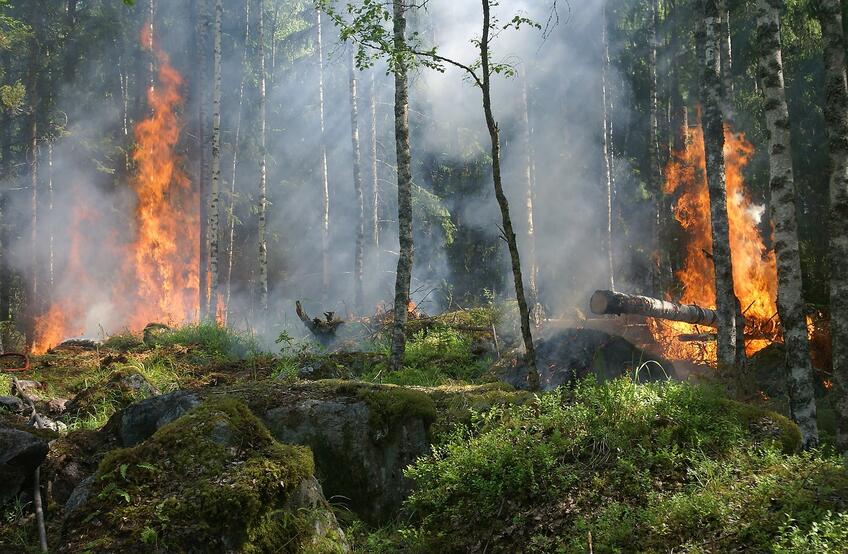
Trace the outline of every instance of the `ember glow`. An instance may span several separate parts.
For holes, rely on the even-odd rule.
[[[178,113],[182,105],[182,77],[170,64],[168,56],[153,45],[146,25],[141,35],[142,48],[152,48],[158,64],[158,82],[146,93],[150,115],[135,126],[136,147],[132,156],[136,169],[130,185],[135,194],[134,216],[127,224],[133,226],[133,235],[129,243],[111,245],[118,261],[114,271],[112,291],[106,289],[101,292],[108,297],[108,319],[114,324],[138,331],[150,322],[180,323],[196,319],[198,310],[199,222],[199,195],[182,169],[182,159],[175,153],[182,129]],[[85,307],[80,305],[75,290],[69,290],[55,298],[47,312],[37,318],[32,353],[42,353],[66,338],[80,335],[87,330]],[[83,240],[83,229],[96,215],[85,211],[85,198],[77,198],[77,205],[73,207],[73,225],[68,229],[71,246],[67,266],[63,270],[66,279],[80,286],[91,280],[85,270],[86,247],[101,248],[114,237],[101,237],[97,240]]]
[[[764,208],[754,204],[745,189],[743,171],[753,152],[753,147],[744,136],[725,127],[725,153],[728,211],[734,288],[747,322],[746,333],[754,337],[746,341],[746,352],[751,355],[776,340],[779,329],[776,302],[777,280],[775,252],[766,248],[760,232]],[[675,152],[666,169],[664,191],[675,196],[674,216],[686,232],[686,244],[683,268],[675,273],[681,291],[680,302],[715,308],[714,270],[711,257],[712,245],[709,196],[705,168],[705,155],[702,128],[698,127],[687,129],[687,147],[683,151]],[[716,359],[716,342],[679,342],[676,337],[681,334],[694,334],[715,331],[684,323],[652,320],[648,322],[658,343],[662,346],[664,355],[672,359],[683,359],[713,363]]]

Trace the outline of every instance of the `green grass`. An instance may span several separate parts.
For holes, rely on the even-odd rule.
[[[205,361],[220,360],[240,360],[261,353],[257,340],[250,334],[233,330],[213,323],[200,323],[187,325],[157,334],[152,341],[154,345],[165,347],[182,345],[194,347],[209,359]]]

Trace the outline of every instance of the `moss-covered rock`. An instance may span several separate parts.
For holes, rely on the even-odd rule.
[[[322,552],[347,551],[344,539],[313,480],[313,459],[308,449],[279,443],[245,405],[235,399],[223,397],[209,400],[158,431],[146,441],[135,447],[115,450],[106,455],[100,464],[86,499],[65,521],[62,552],[165,552],[300,552],[320,547]]]

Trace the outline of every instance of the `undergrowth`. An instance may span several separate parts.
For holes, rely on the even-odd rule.
[[[254,336],[248,333],[238,331],[212,323],[199,323],[182,326],[163,333],[156,334],[151,340],[154,346],[168,347],[181,345],[195,347],[211,360],[234,360],[243,359],[261,353],[258,342]]]
[[[406,470],[416,487],[406,503],[407,524],[354,537],[361,550],[375,552],[514,552],[587,552],[590,538],[595,552],[804,551],[804,547],[828,545],[838,552],[846,540],[839,515],[848,509],[848,474],[839,461],[817,452],[796,454],[797,436],[781,415],[730,401],[712,389],[676,383],[638,385],[624,378],[604,384],[584,381],[572,392],[557,390],[528,405],[493,409],[474,418],[470,427],[458,426],[431,454]]]

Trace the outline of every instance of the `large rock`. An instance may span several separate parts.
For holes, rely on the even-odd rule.
[[[117,432],[121,443],[125,446],[135,446],[154,434],[160,428],[178,418],[200,403],[199,399],[193,394],[185,391],[177,391],[170,393],[152,397],[130,405],[113,417],[118,418]]]
[[[352,384],[326,387],[327,394],[310,394],[308,388],[299,388],[301,393],[259,412],[274,437],[283,442],[308,445],[314,454],[319,479],[331,500],[346,504],[362,519],[373,524],[383,523],[393,518],[411,489],[412,483],[402,475],[405,467],[430,451],[429,428],[436,418],[436,408],[431,398],[423,392],[398,387]]]
[[[40,466],[48,454],[48,443],[34,434],[20,429],[0,425],[0,505],[4,504],[18,494],[23,486],[32,476],[36,468]]]
[[[641,350],[622,337],[597,330],[575,328],[558,331],[535,342],[541,390],[547,391],[563,385],[571,385],[580,379],[593,374],[600,383],[627,374],[638,377],[639,382],[662,380],[675,377],[674,367],[670,362]],[[495,376],[517,388],[527,388],[527,368],[522,357],[506,358],[495,367]]]
[[[115,450],[105,456],[93,478],[84,481],[70,497],[59,551],[228,553],[233,552],[346,552],[350,549],[313,475],[313,459],[308,449],[279,443],[244,404],[232,398],[212,398],[161,429],[136,447]]]

